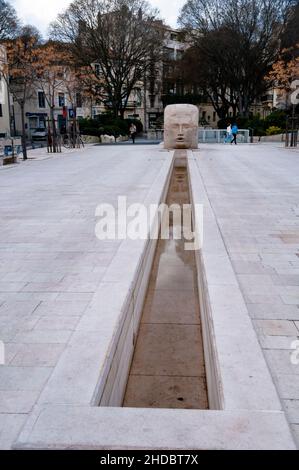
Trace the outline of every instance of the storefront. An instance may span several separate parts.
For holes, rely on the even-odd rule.
[[[26,115],[27,121],[26,126],[27,134],[28,132],[28,137],[31,137],[33,132],[37,129],[42,129],[46,128],[46,122],[48,115],[47,113],[33,113],[27,112]]]

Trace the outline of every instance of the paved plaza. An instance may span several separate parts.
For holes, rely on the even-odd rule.
[[[26,418],[42,391],[104,275],[119,246],[119,241],[100,242],[95,235],[96,218],[95,213],[97,205],[104,202],[116,204],[118,195],[127,196],[129,202],[143,202],[163,163],[163,158],[151,159],[151,147],[122,148],[124,147],[92,147],[88,150],[60,155],[44,160],[31,161],[12,167],[4,167],[0,172],[1,216],[0,269],[0,339],[5,343],[6,365],[0,367],[0,447],[7,448],[15,440]]]
[[[165,155],[158,146],[90,146],[86,149],[46,158],[42,157],[0,170],[1,229],[0,250],[0,340],[5,343],[5,365],[0,366],[0,448],[11,448],[62,356],[85,312],[93,298],[120,246],[120,241],[99,241],[95,235],[95,208],[102,202],[117,204],[118,195],[127,196],[129,203],[144,202],[165,161]],[[299,338],[299,151],[283,149],[279,144],[263,145],[256,144],[233,147],[221,145],[202,145],[196,154],[198,167],[228,254],[237,277],[250,315],[279,395],[295,436],[299,443],[299,366],[291,363],[292,343]],[[218,271],[217,276],[222,277],[225,286],[225,274]],[[126,278],[126,270],[121,275]]]
[[[295,435],[299,441],[299,366],[291,363],[291,345],[299,337],[299,151],[281,148],[276,144],[272,145],[246,145],[233,148],[226,146],[205,147],[201,149],[199,168],[227,250],[237,277],[250,315],[256,330],[274,381]]]

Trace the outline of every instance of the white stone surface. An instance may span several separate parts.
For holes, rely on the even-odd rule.
[[[203,184],[198,193],[205,205],[206,231],[203,259],[207,272],[207,284],[211,302],[224,397],[224,411],[136,410],[93,406],[103,390],[98,378],[108,374],[118,339],[111,334],[120,331],[124,304],[130,309],[130,299],[135,299],[134,278],[143,265],[141,254],[146,244],[138,243],[135,250],[118,242],[99,242],[94,235],[96,205],[102,202],[116,203],[118,194],[127,195],[130,202],[148,201],[161,193],[166,179],[168,153],[152,147],[95,147],[63,156],[34,161],[0,172],[1,220],[2,239],[0,245],[0,335],[7,344],[9,362],[0,368],[0,389],[4,404],[0,411],[0,446],[23,448],[108,448],[293,449],[294,445],[282,407],[298,399],[299,377],[296,367],[287,363],[290,352],[287,348],[265,348],[266,358],[283,404],[279,401],[248,313],[257,321],[284,320],[283,328],[270,325],[280,335],[267,338],[286,338],[281,331],[294,334],[298,318],[298,287],[294,276],[299,268],[298,245],[294,236],[298,231],[298,161],[296,153],[276,148],[244,145],[236,147],[203,146],[194,161]],[[116,380],[111,391],[111,400],[117,402],[120,391],[120,376]],[[296,406],[287,414],[296,436],[297,432]],[[43,355],[38,354],[38,345],[44,345]]]
[[[242,291],[248,311],[253,321],[281,399],[289,399],[289,403],[296,403],[299,398],[299,384],[298,379],[299,367],[291,364],[290,355],[292,342],[298,339],[299,303],[298,291],[299,239],[299,153],[276,146],[245,145],[234,148],[228,147],[202,145],[198,154],[197,164],[224,242]],[[293,411],[287,414],[292,425],[298,424],[297,414]],[[297,428],[293,427],[294,433],[298,437]]]
[[[203,328],[206,361],[209,365],[207,372],[209,398],[211,402],[210,392],[220,387],[224,396],[222,405],[225,410],[280,410],[281,406],[273,383],[260,348],[254,329],[245,305],[243,296],[232,268],[224,242],[211,206],[207,199],[208,195],[205,190],[205,181],[201,178],[200,169],[201,160],[197,158],[196,153],[188,152],[188,160],[191,191],[193,204],[205,203],[203,231],[203,246],[201,252],[201,258],[198,263],[206,279],[205,287],[203,281],[198,291],[206,290],[206,297],[210,306],[201,301],[202,328]],[[258,275],[245,275],[254,284]],[[209,377],[212,368],[217,368],[214,379]],[[216,272],[215,266],[218,266],[218,272],[223,273],[222,281]],[[214,264],[210,262],[211,256],[219,260]],[[269,282],[268,275],[262,275],[265,283]],[[211,352],[217,350],[217,357]],[[212,235],[213,244],[209,243]]]
[[[169,158],[169,153],[150,146],[139,151],[139,147],[94,147],[46,158],[41,150],[33,153],[36,158],[0,172],[1,215],[0,224],[1,233],[0,252],[0,339],[6,343],[6,366],[0,366],[0,421],[5,424],[15,415],[14,425],[17,434],[10,438],[1,433],[0,445],[10,446],[20,430],[26,417],[36,402],[47,403],[90,404],[94,397],[101,367],[104,363],[112,338],[114,322],[118,317],[132,281],[130,277],[136,268],[137,259],[139,255],[136,243],[130,251],[121,249],[121,241],[99,241],[95,235],[95,211],[97,206],[104,202],[116,205],[118,195],[127,196],[128,203],[145,201],[154,189],[156,196],[163,190],[165,177],[159,182],[159,174]]]
[[[115,408],[102,408],[56,406],[38,407],[29,420],[25,428],[19,437],[17,447],[21,449],[31,448],[52,449],[116,449],[171,449],[182,450],[195,449],[206,450],[210,449],[225,450],[233,449],[238,450],[266,449],[279,450],[294,450],[291,434],[283,414],[278,412],[250,412],[241,410],[228,412],[216,411],[174,410]]]

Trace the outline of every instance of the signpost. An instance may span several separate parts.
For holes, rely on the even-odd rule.
[[[17,163],[18,156],[22,151],[22,147],[21,138],[6,138],[4,139],[0,139],[0,156],[3,157],[3,165],[14,163]]]
[[[295,114],[294,110],[292,116],[287,118],[286,139],[286,147],[297,147],[298,143],[299,122],[299,116]]]

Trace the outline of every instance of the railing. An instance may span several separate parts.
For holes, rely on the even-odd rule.
[[[224,143],[226,142],[227,132],[226,130],[210,129],[199,129],[199,142],[202,143]],[[250,141],[250,132],[247,128],[247,130],[242,129],[238,131],[237,142],[240,143],[249,143]]]
[[[203,129],[199,128],[199,143],[225,143],[226,141],[227,134],[226,130],[210,129]],[[154,140],[161,141],[163,140],[164,130],[162,129],[149,129],[146,137],[150,140]],[[239,130],[237,138],[238,143],[250,143],[250,130],[246,130],[242,129],[244,130]]]
[[[162,129],[149,129],[147,133],[147,139],[150,140],[163,141],[164,135],[164,130]]]
[[[261,102],[263,103],[268,102],[273,102],[274,96],[275,95],[272,95],[268,94],[270,95],[265,95],[261,98]]]

